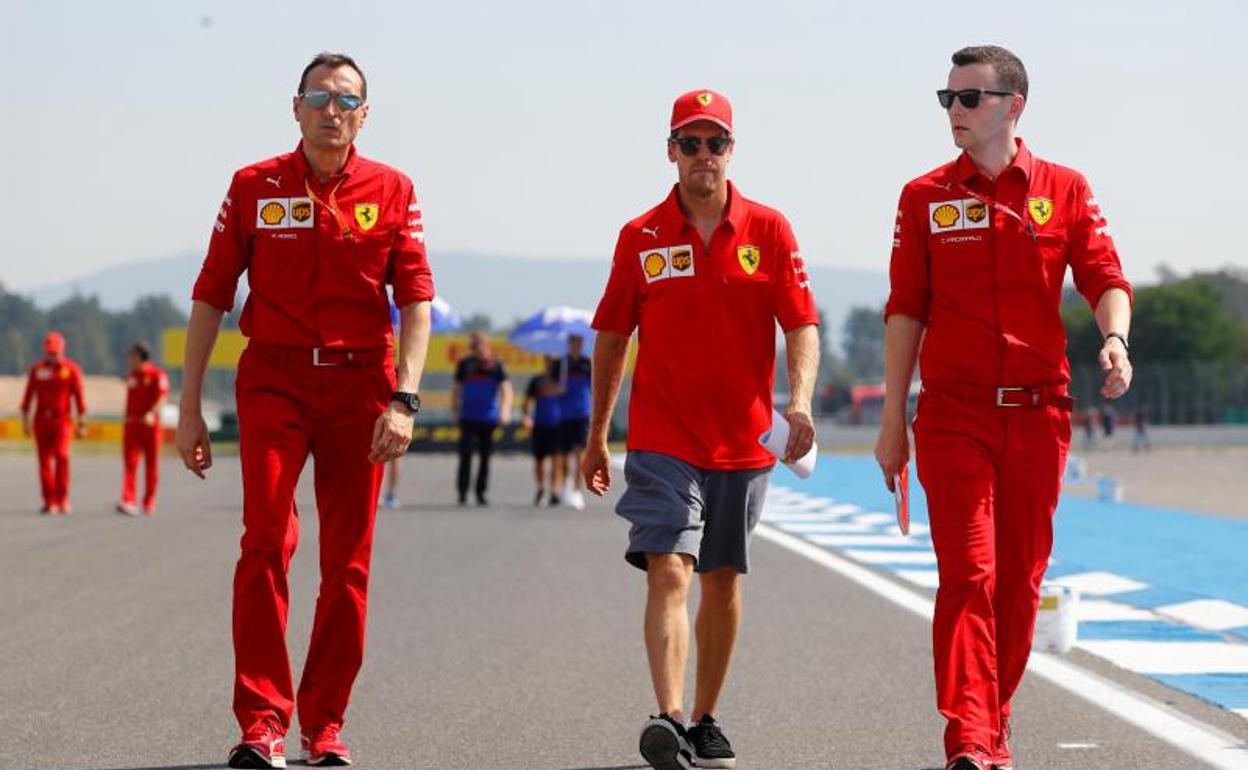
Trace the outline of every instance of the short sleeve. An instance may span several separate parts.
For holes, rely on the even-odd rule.
[[[637,257],[628,250],[627,228],[620,233],[614,254],[612,267],[605,290],[597,308],[592,324],[594,330],[616,332],[626,336],[630,335],[639,323],[641,295],[640,282],[640,268]]]
[[[1076,199],[1072,202],[1076,213],[1071,225],[1069,259],[1076,288],[1085,298],[1091,307],[1095,308],[1102,295],[1111,288],[1119,288],[1125,291],[1130,299],[1133,295],[1131,286],[1123,274],[1119,257],[1109,230],[1108,222],[1086,180],[1081,175],[1073,189]]]
[[[775,315],[783,331],[787,332],[799,327],[819,323],[818,310],[815,303],[806,266],[790,224],[782,215],[777,219],[776,244],[776,266],[773,284],[775,295]]]
[[[418,301],[431,301],[434,296],[434,286],[431,268],[427,258],[425,243],[425,233],[421,208],[411,181],[404,177],[401,218],[401,224],[396,232],[392,249],[392,259],[389,281],[392,285],[395,303],[399,308]]]
[[[890,280],[890,292],[885,308],[884,319],[895,313],[907,316],[924,323],[928,320],[930,297],[927,245],[927,234],[913,214],[912,195],[911,189],[908,185],[901,194],[895,221],[889,272]]]
[[[235,174],[228,191],[220,207],[214,224],[207,255],[192,291],[192,297],[227,312],[233,310],[239,277],[248,265],[250,253],[247,223],[243,220],[245,207],[241,199],[241,172]]]

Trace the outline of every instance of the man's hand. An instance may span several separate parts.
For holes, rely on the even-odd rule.
[[[805,456],[810,450],[814,441],[815,431],[809,410],[791,409],[784,414],[789,424],[789,436],[782,462],[787,463],[795,462]]]
[[[79,417],[76,423],[75,430],[75,437],[79,439],[84,439],[86,436],[86,422],[84,417]]]
[[[392,401],[385,411],[377,418],[374,428],[372,444],[369,458],[371,462],[383,462],[401,457],[406,452],[411,440],[414,417],[407,407]]]
[[[532,430],[534,425],[531,415],[525,414],[522,419],[522,426],[527,430]]]
[[[153,426],[157,424],[157,414],[153,411],[149,411],[144,414],[142,419],[144,424],[148,426]]]
[[[581,470],[586,489],[597,496],[602,497],[609,490],[611,482],[610,471],[610,451],[605,441],[596,442],[591,440],[581,459]]]
[[[900,421],[885,421],[881,425],[874,453],[883,474],[887,488],[894,492],[895,478],[908,463],[910,455],[908,431],[904,420]]]
[[[1098,362],[1102,371],[1107,373],[1104,384],[1100,392],[1102,396],[1108,399],[1115,399],[1126,393],[1130,386],[1132,378],[1132,368],[1128,357],[1128,353],[1122,341],[1116,337],[1108,337],[1105,341],[1098,357]]]
[[[207,428],[200,408],[180,408],[178,427],[176,431],[175,444],[185,466],[193,473],[201,479],[205,478],[205,473],[212,465],[211,445]]]
[[[32,428],[31,419],[29,413],[24,413],[22,417],[22,428],[23,436],[28,437],[32,436]]]

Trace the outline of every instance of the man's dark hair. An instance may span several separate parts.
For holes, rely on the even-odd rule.
[[[302,94],[305,90],[308,74],[314,69],[320,66],[327,66],[335,69],[345,66],[350,67],[356,71],[361,80],[361,98],[367,101],[367,81],[365,75],[353,59],[348,55],[340,53],[321,52],[317,54],[303,70],[300,79],[297,93]]]
[[[987,45],[989,46],[970,46],[962,48],[952,55],[952,63],[956,66],[964,66],[972,64],[991,64],[997,74],[999,87],[1019,94],[1026,98],[1028,94],[1028,78],[1023,64],[1017,56],[1003,47]]]
[[[146,362],[150,361],[151,355],[150,347],[145,342],[136,342],[131,348],[131,352],[135,353],[141,361]]]

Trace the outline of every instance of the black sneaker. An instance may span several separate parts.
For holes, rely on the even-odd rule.
[[[477,493],[476,498],[477,504],[484,507],[489,505],[488,501],[484,493]]]
[[[639,749],[642,756],[654,770],[689,770],[693,767],[692,760],[692,749],[685,729],[667,714],[663,713],[657,716],[651,716],[643,726],[639,741]]]
[[[946,770],[988,770],[988,766],[969,755],[960,755],[949,762],[946,766]]]
[[[545,495],[545,491],[541,489],[538,489],[535,495],[534,502],[534,506],[540,507],[544,496]]]
[[[559,507],[561,504],[561,499],[558,494],[552,493],[549,500],[549,507]]]
[[[711,768],[734,768],[736,758],[729,742],[719,726],[711,715],[707,714],[688,729],[688,736],[694,750],[694,763],[696,767]]]

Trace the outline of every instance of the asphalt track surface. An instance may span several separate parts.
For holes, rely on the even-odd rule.
[[[401,486],[406,508],[380,513],[372,573],[368,651],[343,731],[360,768],[522,768],[526,770],[623,770],[644,767],[636,751],[637,730],[653,706],[639,629],[645,582],[622,558],[626,527],[604,502],[592,501],[587,511],[534,508],[528,460],[504,459],[496,464],[491,507],[453,505],[451,458],[411,456]],[[110,512],[119,484],[119,458],[83,456],[75,460],[72,517],[38,516],[33,457],[0,455],[0,768],[123,770],[218,768],[238,734],[231,710],[230,582],[242,525],[237,459],[222,456],[203,483],[166,458],[160,512],[152,519],[129,519]],[[840,576],[770,542],[755,539],[742,635],[720,716],[745,768],[876,768],[920,770],[942,766],[941,720],[934,710],[928,624]],[[1156,770],[1206,767],[1200,761],[1077,696],[1031,675],[1015,700],[1015,767]],[[292,566],[289,638],[296,672],[303,661],[317,587],[316,524],[307,472],[298,494],[303,541]],[[1130,674],[1102,667],[1099,672],[1237,737],[1248,761],[1242,721]]]

